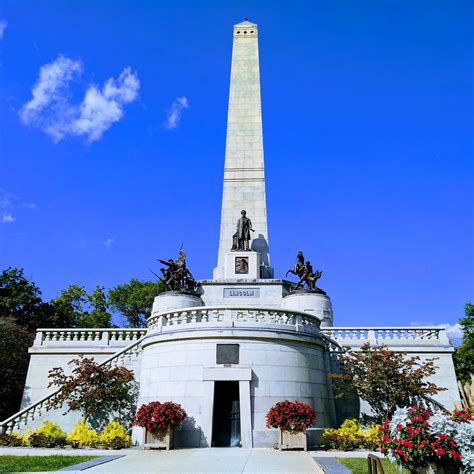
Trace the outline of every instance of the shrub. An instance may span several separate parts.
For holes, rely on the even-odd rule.
[[[450,418],[455,422],[459,423],[463,422],[474,421],[473,410],[469,408],[465,408],[463,409],[455,410]]]
[[[63,446],[66,442],[66,434],[60,429],[59,425],[53,422],[48,421],[44,421],[38,428],[31,433],[28,439],[30,446],[37,447],[54,447]]]
[[[266,416],[266,426],[281,429],[282,431],[299,432],[305,432],[307,428],[315,422],[316,418],[316,414],[312,406],[295,400],[292,402],[285,400],[274,405],[269,411]]]
[[[132,423],[132,425],[146,428],[148,432],[155,433],[165,431],[170,427],[177,427],[186,419],[187,415],[186,411],[178,404],[171,402],[166,402],[162,403],[155,401],[140,406]]]
[[[104,429],[100,435],[100,443],[105,447],[113,449],[119,449],[126,448],[131,446],[131,439],[126,430],[119,422],[114,421],[107,424]]]
[[[363,447],[367,449],[372,451],[376,450],[380,448],[381,440],[381,425],[370,425],[364,432]]]
[[[87,426],[85,420],[81,419],[74,426],[72,430],[67,436],[66,440],[71,446],[75,448],[82,447],[95,447],[99,442],[99,435],[92,429]]]
[[[321,440],[322,444],[332,449],[347,451],[359,448],[365,448],[373,451],[379,447],[381,435],[379,425],[371,425],[365,431],[356,419],[346,419],[339,429],[328,428],[324,431]]]
[[[23,435],[16,433],[12,433],[10,434],[0,435],[0,446],[13,447],[23,446],[26,445],[26,441],[24,435]]]
[[[331,448],[346,451],[358,448],[362,446],[364,437],[361,425],[354,419],[346,419],[339,429],[328,428],[324,431],[321,439],[321,443]]]

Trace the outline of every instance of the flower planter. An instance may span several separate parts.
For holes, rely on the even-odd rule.
[[[169,427],[166,431],[161,432],[153,433],[146,431],[144,449],[164,449],[168,450],[174,447],[174,431],[173,427]]]
[[[300,449],[307,451],[307,437],[306,432],[299,432],[281,431],[280,429],[279,444],[279,450]]]

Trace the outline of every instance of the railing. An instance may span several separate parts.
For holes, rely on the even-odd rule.
[[[42,328],[37,330],[36,337],[34,343],[34,347],[42,346],[81,345],[94,345],[122,347],[134,341],[138,340],[146,334],[147,328],[125,328],[103,329],[44,329]]]
[[[449,341],[447,337],[445,328],[433,327],[325,327],[320,329],[322,333],[343,345],[358,345],[366,342],[391,345],[413,343],[431,343],[436,342],[449,344]]]
[[[193,307],[152,314],[147,323],[148,329],[157,332],[171,331],[196,327],[204,328],[208,326],[219,325],[236,327],[247,326],[264,329],[287,329],[296,331],[319,332],[320,320],[313,316],[302,312],[272,308],[260,308],[241,306],[208,306],[206,307]]]
[[[37,401],[0,423],[0,433],[3,434],[10,433],[16,428],[21,429],[22,424],[26,427],[29,420],[33,420],[42,414],[42,411],[46,406],[47,401],[59,392],[62,389],[56,389],[56,390]],[[141,344],[143,337],[133,342],[126,347],[119,351],[102,362],[99,365],[103,366],[107,364],[121,365],[126,361],[138,356],[141,351]]]

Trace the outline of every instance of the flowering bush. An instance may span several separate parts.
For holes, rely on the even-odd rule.
[[[170,427],[177,427],[186,419],[187,415],[186,411],[178,404],[171,402],[166,402],[162,403],[155,401],[141,406],[138,410],[132,424],[138,426],[146,428],[148,432],[155,433],[165,431]]]
[[[126,430],[119,422],[114,421],[107,424],[100,435],[100,443],[106,447],[114,449],[120,449],[130,447],[131,443],[131,439]]]
[[[450,418],[454,421],[459,423],[464,422],[473,421],[474,419],[471,409],[462,409],[458,410],[455,410]]]
[[[396,410],[391,420],[385,420],[381,428],[382,436],[381,440],[382,446],[381,450],[392,461],[405,468],[413,470],[431,463],[439,465],[461,465],[461,463],[466,467],[473,467],[474,463],[470,451],[470,447],[474,433],[474,421],[466,420],[464,415],[455,415],[449,416],[439,412],[432,412],[415,405],[409,408],[400,408]],[[459,419],[463,421],[454,421]]]
[[[305,432],[307,428],[315,422],[316,418],[316,413],[311,405],[295,401],[292,402],[285,400],[274,405],[269,411],[266,416],[266,426],[281,429],[282,431],[299,432]]]
[[[339,429],[327,428],[329,429],[324,430],[321,440],[322,444],[330,448],[346,451],[359,448],[364,448],[373,450],[379,447],[381,435],[379,429],[379,425],[371,425],[365,431],[356,419],[346,419]]]
[[[66,434],[60,429],[59,425],[53,422],[45,421],[29,435],[28,440],[30,446],[35,447],[54,447],[63,446],[66,442]]]
[[[99,442],[99,437],[97,433],[86,425],[85,420],[79,420],[74,426],[71,432],[68,434],[66,439],[68,444],[75,448],[82,447],[95,447]]]

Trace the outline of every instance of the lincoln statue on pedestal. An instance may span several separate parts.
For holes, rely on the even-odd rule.
[[[241,213],[242,217],[238,219],[236,232],[233,236],[233,241],[232,250],[250,250],[249,242],[251,241],[250,231],[254,232],[254,229],[252,227],[252,223],[250,219],[246,217],[246,211],[242,209]]]

